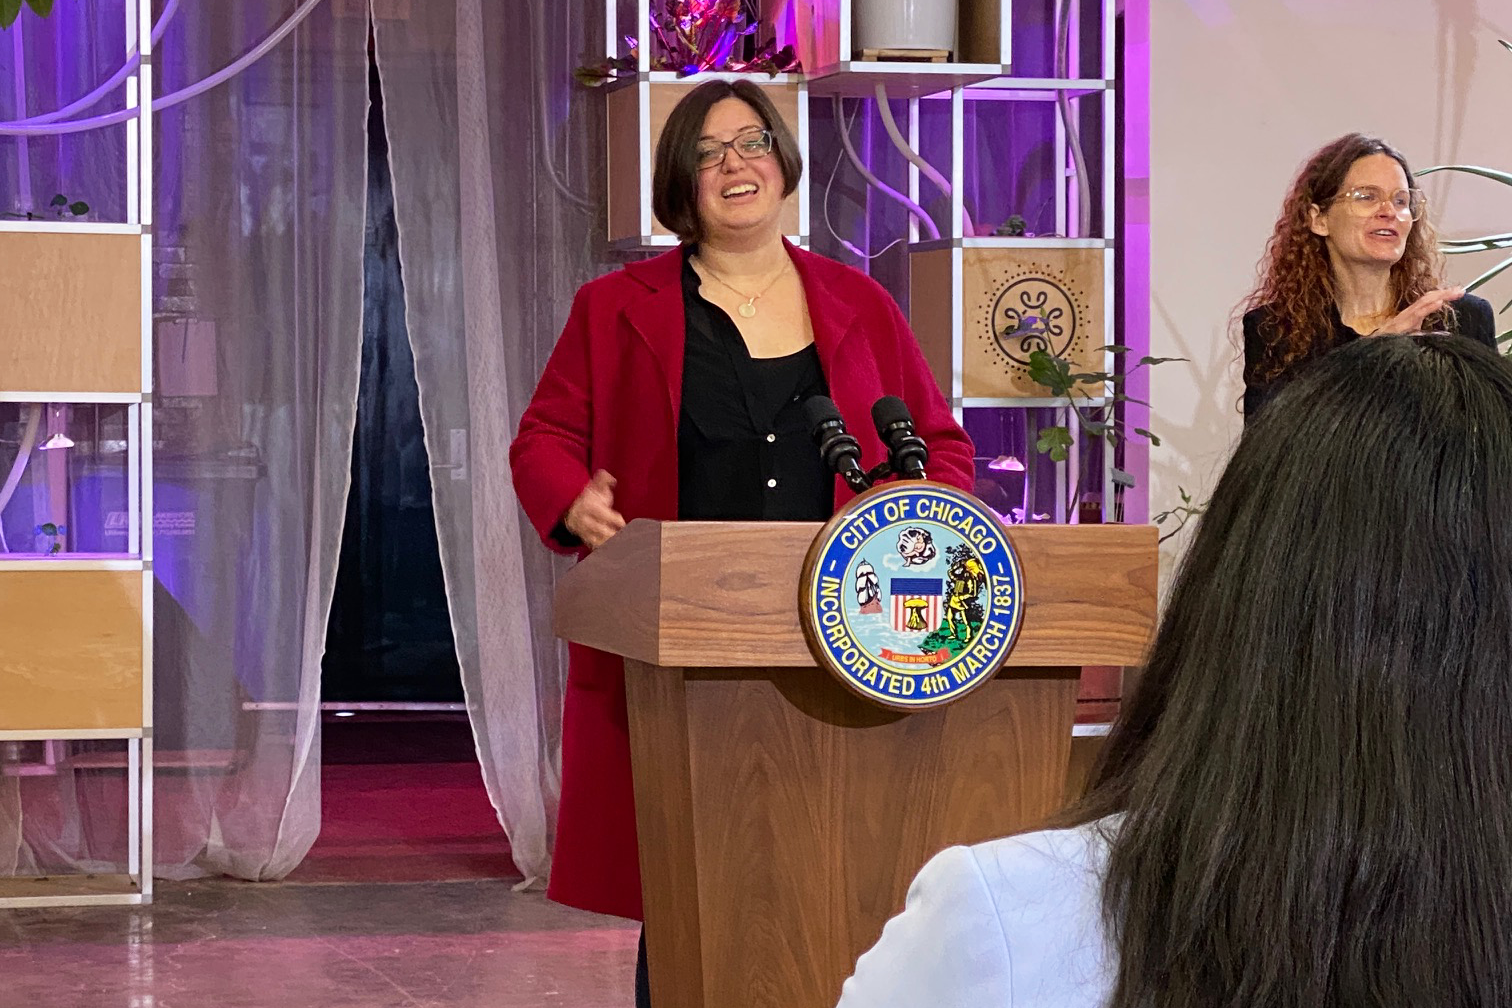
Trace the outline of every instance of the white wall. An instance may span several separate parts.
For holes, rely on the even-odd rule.
[[[1175,504],[1179,484],[1206,499],[1243,424],[1236,405],[1242,388],[1238,347],[1229,327],[1231,312],[1252,285],[1258,260],[1293,174],[1312,151],[1343,133],[1358,130],[1381,136],[1402,151],[1415,169],[1454,161],[1512,170],[1512,53],[1499,46],[1498,38],[1512,39],[1512,0],[1151,0],[1151,354],[1192,360],[1158,366],[1151,377],[1153,427],[1164,443],[1150,451],[1152,514]],[[1430,213],[1446,238],[1512,231],[1512,188],[1481,180],[1436,173],[1421,181],[1431,200]],[[1450,258],[1450,280],[1465,283],[1497,261],[1495,253]],[[1512,297],[1511,270],[1481,291],[1498,309]],[[1168,577],[1184,534],[1167,542],[1161,570]],[[1512,327],[1512,313],[1499,317],[1499,331]]]

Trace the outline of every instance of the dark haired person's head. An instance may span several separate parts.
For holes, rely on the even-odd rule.
[[[1354,264],[1390,269],[1391,311],[1398,311],[1440,285],[1442,259],[1438,252],[1435,232],[1426,214],[1427,204],[1405,157],[1384,140],[1355,132],[1338,138],[1314,153],[1298,172],[1284,201],[1262,261],[1258,285],[1245,302],[1246,309],[1267,306],[1277,331],[1287,337],[1268,348],[1266,359],[1258,362],[1257,376],[1268,381],[1314,353],[1321,335],[1332,331],[1329,314],[1337,299],[1336,271]],[[1434,327],[1445,321],[1438,317],[1427,324]]]
[[[775,226],[784,199],[795,190],[802,176],[802,160],[796,141],[761,86],[751,81],[713,79],[695,87],[674,106],[658,139],[653,170],[653,211],[661,223],[685,242],[702,242],[712,233],[719,235]]]
[[[1180,569],[1145,671],[1111,736],[1087,798],[1069,817],[1077,822],[1125,812],[1113,836],[1103,902],[1120,968],[1113,1008],[1279,1005],[1325,1008],[1512,1005],[1512,363],[1459,336],[1413,335],[1356,340],[1306,366],[1245,432]]]

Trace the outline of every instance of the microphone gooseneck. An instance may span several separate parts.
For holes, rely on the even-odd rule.
[[[847,430],[838,409],[830,398],[822,396],[812,396],[805,401],[803,407],[808,427],[826,466],[843,477],[849,486],[858,493],[869,488],[871,484],[860,465],[861,448],[858,442]]]
[[[903,479],[926,479],[925,466],[928,460],[928,447],[915,432],[912,417],[905,403],[895,396],[883,396],[872,406],[872,417],[879,437],[888,450],[892,469]]]

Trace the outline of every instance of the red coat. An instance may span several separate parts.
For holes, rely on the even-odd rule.
[[[592,281],[581,288],[510,450],[515,488],[528,518],[549,547],[569,553],[549,535],[598,468],[616,476],[615,505],[625,518],[676,519],[678,502],[677,428],[680,413],[685,326],[680,251],[675,250]],[[616,657],[572,644],[563,723],[563,791],[548,895],[558,903],[639,920],[642,915],[622,662]],[[863,468],[887,458],[870,419],[870,406],[883,394],[904,399],[930,451],[928,476],[970,491],[973,482],[972,445],[951,413],[898,306],[881,286],[860,272],[826,258],[788,246],[809,306],[818,355],[835,403],[863,451]],[[854,496],[845,483],[836,477],[836,506]]]

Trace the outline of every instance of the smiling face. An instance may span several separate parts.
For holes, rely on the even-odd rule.
[[[766,127],[757,111],[740,98],[728,97],[710,107],[701,129],[700,149],[736,140],[732,148],[725,148],[723,162],[698,171],[696,184],[698,215],[706,239],[717,241],[777,228],[783,199],[784,180],[780,161],[773,153],[747,159],[739,153],[742,145],[737,138],[752,138]]]
[[[1411,219],[1400,219],[1395,207],[1388,201],[1379,202],[1367,216],[1360,216],[1351,208],[1349,199],[1336,199],[1324,206],[1313,205],[1310,216],[1311,230],[1324,238],[1332,261],[1390,267],[1402,259],[1413,224]],[[1377,153],[1360,158],[1352,164],[1336,196],[1360,187],[1372,186],[1387,194],[1407,188],[1409,184],[1406,174],[1399,163],[1390,155]]]

